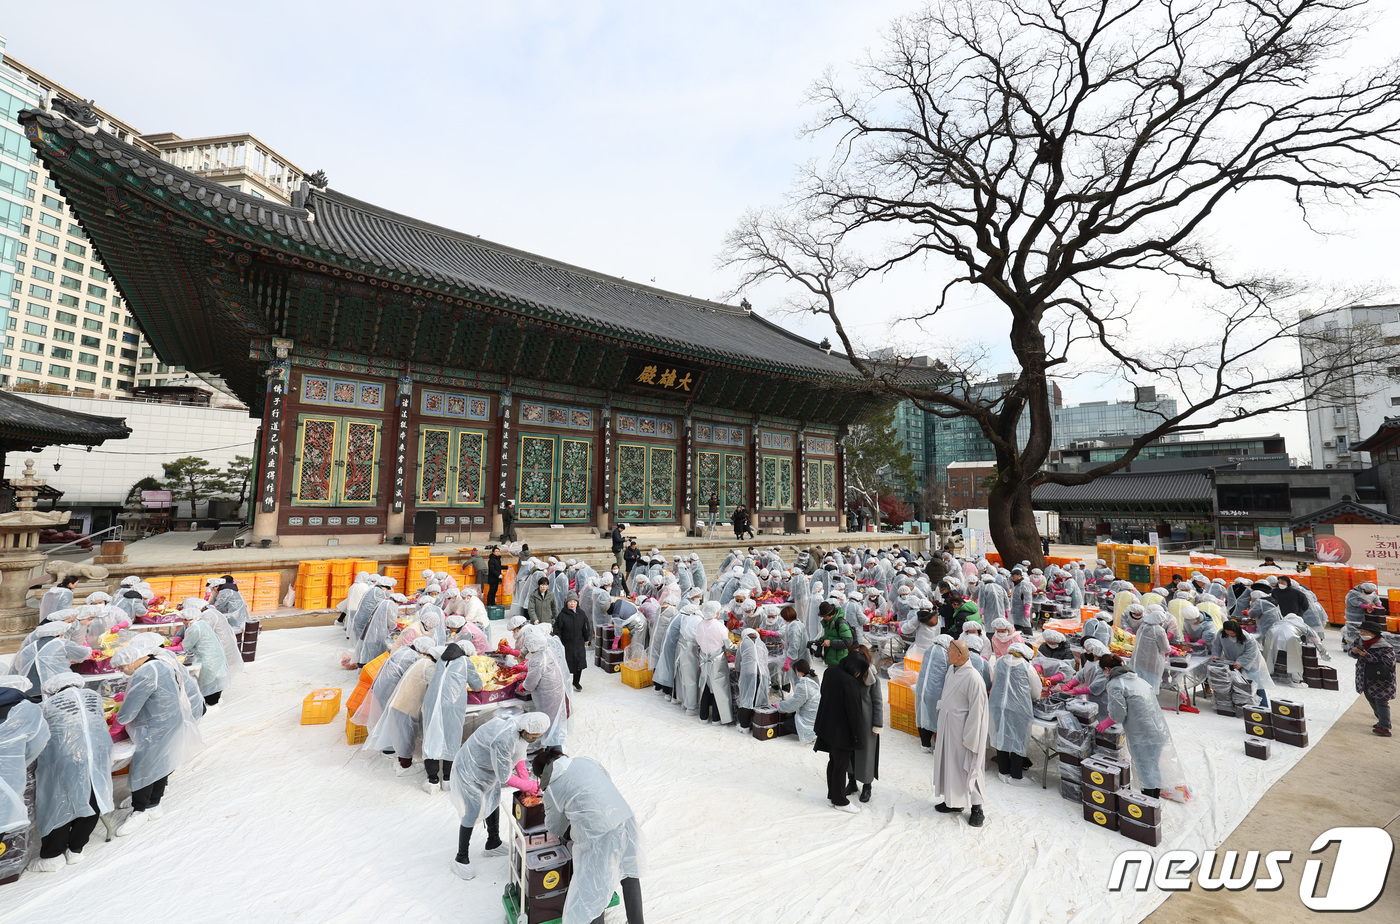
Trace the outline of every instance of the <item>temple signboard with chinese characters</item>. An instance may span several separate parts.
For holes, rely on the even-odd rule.
[[[668,357],[633,352],[629,359],[623,378],[628,387],[654,392],[662,392],[682,398],[698,393],[705,369],[697,366],[678,362]]]

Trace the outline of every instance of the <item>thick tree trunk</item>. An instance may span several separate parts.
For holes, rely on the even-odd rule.
[[[1030,489],[1024,484],[1007,484],[1005,479],[998,479],[988,496],[989,531],[1004,566],[1008,568],[1021,561],[1029,561],[1033,567],[1045,568],[1045,561],[1030,496]]]

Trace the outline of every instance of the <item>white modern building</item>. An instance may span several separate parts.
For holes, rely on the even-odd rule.
[[[37,453],[9,452],[4,475],[12,479],[22,473],[27,459],[35,459],[37,473],[53,488],[65,492],[57,507],[73,511],[74,520],[84,520],[87,532],[114,524],[132,486],[144,478],[163,478],[163,463],[190,456],[202,458],[215,468],[223,469],[238,456],[253,456],[259,422],[242,407],[201,406],[129,399],[105,399],[42,394],[25,394],[27,398],[65,410],[125,419],[132,432],[128,439],[109,442],[90,451],[83,448],[49,447]],[[188,505],[182,504],[177,508],[182,515],[188,512]]]
[[[1353,450],[1352,446],[1376,432],[1386,418],[1400,413],[1400,362],[1360,365],[1323,397],[1306,401],[1306,413],[1313,468],[1365,468],[1369,460],[1367,453]],[[1308,337],[1327,337],[1331,331],[1344,343],[1360,333],[1394,347],[1394,353],[1400,356],[1400,305],[1350,306],[1303,317],[1303,367],[1305,374],[1310,365]]]
[[[285,205],[290,203],[292,193],[300,184],[305,172],[275,150],[249,133],[243,133],[186,139],[172,132],[142,135],[141,140],[158,150],[162,160],[189,171],[206,176],[237,192],[246,192],[251,198],[272,200]]]

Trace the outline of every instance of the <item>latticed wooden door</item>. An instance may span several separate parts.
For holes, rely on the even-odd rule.
[[[696,505],[698,515],[707,515],[709,498],[715,494],[720,504],[720,516],[726,520],[744,499],[744,454],[701,451],[697,453]]]
[[[616,509],[618,518],[625,521],[659,523],[676,521],[676,451],[670,447],[623,443],[617,448]]]
[[[792,510],[794,497],[793,463],[790,458],[770,456],[763,456],[760,461],[761,467],[761,505],[764,510]]]
[[[592,483],[592,440],[584,438],[535,434],[523,434],[520,439],[519,465],[517,487],[517,520],[523,523],[586,523],[592,519],[591,501]]]

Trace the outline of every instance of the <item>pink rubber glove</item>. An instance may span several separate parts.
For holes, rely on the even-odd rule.
[[[517,776],[512,776],[507,782],[507,786],[512,787],[527,795],[537,795],[539,791],[539,785],[531,780],[521,778]]]
[[[1039,664],[1032,665],[1036,672],[1043,675],[1043,667]]]
[[[514,775],[522,779],[529,779],[529,774],[527,762],[521,759],[516,765],[514,769]]]
[[[119,703],[124,701],[125,695],[125,691],[117,693],[112,697],[113,701]]]
[[[619,650],[621,642],[621,636],[616,636],[613,641],[611,647],[613,651]]]
[[[1064,676],[1063,672],[1059,672],[1046,678],[1052,682],[1057,682],[1063,680]]]
[[[117,741],[124,733],[126,727],[113,721],[108,727],[110,735],[113,741]]]
[[[1110,717],[1102,720],[1096,725],[1096,733],[1103,733],[1108,728],[1114,724],[1114,720]]]
[[[1077,685],[1070,688],[1069,692],[1074,695],[1089,694],[1092,692],[1089,686],[1080,684],[1082,685]]]
[[[791,671],[793,661],[790,657],[786,658],[783,667],[783,671]]]
[[[120,630],[125,629],[130,627],[130,621],[122,621],[114,624],[110,630],[114,632]]]

